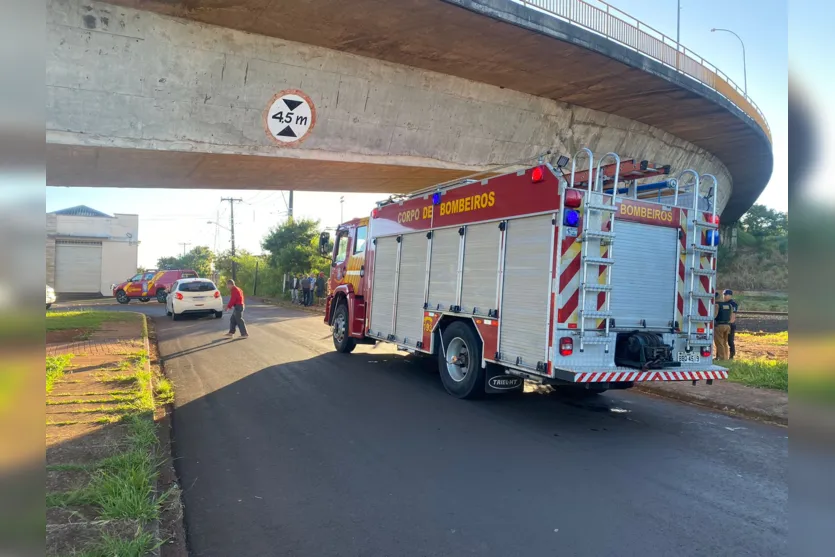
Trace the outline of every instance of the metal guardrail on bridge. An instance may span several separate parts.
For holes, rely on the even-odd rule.
[[[725,97],[755,121],[771,140],[770,128],[761,110],[741,88],[723,72],[694,52],[662,33],[603,1],[593,0],[593,3],[582,0],[512,0],[515,2],[559,18],[596,33],[636,51],[680,72],[701,83]]]

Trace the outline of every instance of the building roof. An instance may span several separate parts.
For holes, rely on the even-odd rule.
[[[52,212],[57,215],[91,217],[99,217],[112,218],[111,215],[106,214],[97,210],[91,208],[85,205],[80,205]]]

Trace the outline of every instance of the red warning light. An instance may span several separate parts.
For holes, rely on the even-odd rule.
[[[371,217],[374,219],[378,218],[378,209],[376,208],[371,211]]]
[[[531,176],[531,181],[534,183],[542,182],[544,179],[544,171],[542,167],[538,166],[533,169]]]

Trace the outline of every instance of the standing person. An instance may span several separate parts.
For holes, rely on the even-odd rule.
[[[733,298],[733,291],[730,289],[725,289],[723,293],[724,297],[724,301],[731,304],[734,318],[730,325],[730,332],[728,338],[729,351],[730,359],[733,360],[735,356],[735,338],[736,326],[735,319],[739,305]]]
[[[326,283],[324,273],[320,272],[316,280],[316,288],[317,294],[320,299],[324,297],[325,293],[324,291]]]
[[[313,305],[315,303],[316,287],[315,280],[315,276],[312,272],[307,280],[309,281],[310,286],[310,290],[309,305]]]
[[[310,295],[310,283],[308,279],[302,275],[300,277],[300,281],[302,284],[302,290],[303,296],[302,301],[302,305],[306,306],[310,304],[308,302]]]
[[[291,275],[291,300],[294,304],[298,302],[298,280],[297,276]]]
[[[248,331],[243,317],[244,307],[244,298],[242,290],[236,286],[234,280],[230,279],[227,282],[227,286],[230,292],[230,299],[225,310],[233,312],[230,318],[230,331],[224,336],[233,337],[235,332],[236,327],[239,329],[241,338],[248,338]]]
[[[291,298],[292,300],[293,278],[291,274],[286,274],[284,278],[284,285],[283,294],[287,292],[291,292]]]
[[[733,311],[733,306],[728,302],[723,299],[717,299],[715,306],[715,318],[714,337],[716,345],[718,359],[723,360],[727,360],[730,358],[728,342],[728,338],[731,328],[731,324],[735,322],[736,315]]]

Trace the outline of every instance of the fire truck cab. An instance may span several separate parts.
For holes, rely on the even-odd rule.
[[[592,393],[628,388],[641,381],[711,381],[727,377],[727,370],[712,363],[712,339],[718,224],[715,208],[716,178],[689,169],[670,179],[670,167],[622,159],[610,152],[595,164],[593,152],[583,148],[572,159],[545,154],[530,163],[473,175],[379,203],[370,216],[340,224],[334,237],[325,322],[332,327],[334,347],[340,352],[350,353],[358,343],[390,342],[407,351],[437,356],[441,379],[448,393],[461,399],[521,389],[525,380]],[[329,237],[323,233],[319,246],[329,245]],[[655,177],[663,179],[652,184],[637,183]]]

